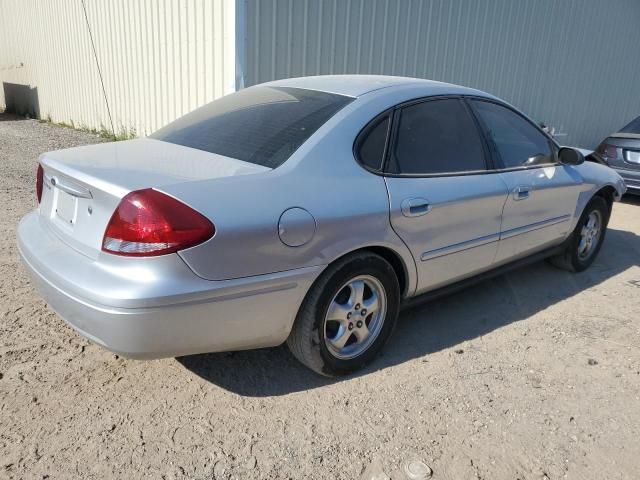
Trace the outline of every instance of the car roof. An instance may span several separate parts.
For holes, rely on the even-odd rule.
[[[354,97],[358,97],[367,93],[377,90],[410,85],[424,87],[425,95],[434,94],[441,94],[446,87],[450,87],[454,93],[475,95],[484,93],[477,90],[437,81],[415,78],[394,76],[374,75],[323,75],[283,79],[262,84],[266,86],[271,86],[301,88],[320,91]]]

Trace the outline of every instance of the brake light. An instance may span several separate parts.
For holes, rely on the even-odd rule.
[[[602,142],[596,150],[600,155],[606,159],[617,159],[617,150],[615,146]]]
[[[215,227],[208,219],[187,205],[167,195],[152,189],[146,189],[129,193],[123,198],[110,219],[103,238],[102,250],[109,253],[127,256],[155,256],[171,253],[203,243],[214,235]]]
[[[36,178],[36,194],[38,203],[38,205],[41,201],[43,190],[43,185],[44,175],[42,166],[39,163],[37,167]]]

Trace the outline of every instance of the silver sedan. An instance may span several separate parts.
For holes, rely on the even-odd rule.
[[[177,120],[147,138],[47,152],[39,158],[36,183],[38,209],[22,218],[18,231],[19,251],[36,287],[54,310],[81,334],[115,352],[138,359],[274,346],[286,341],[296,358],[315,371],[329,376],[354,371],[373,359],[390,337],[401,307],[526,262],[548,257],[556,265],[572,271],[583,271],[593,262],[603,242],[612,205],[626,190],[621,178],[606,166],[585,162],[579,150],[562,148],[517,109],[482,91],[427,80],[377,76],[323,76],[283,80],[255,86],[221,98]]]

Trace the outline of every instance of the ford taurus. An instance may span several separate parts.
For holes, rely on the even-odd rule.
[[[36,177],[37,209],[23,218],[18,229],[19,251],[36,287],[52,308],[82,335],[117,353],[139,359],[274,346],[286,342],[297,359],[325,376],[350,372],[372,360],[390,338],[401,306],[528,260],[549,257],[555,265],[579,273],[593,262],[604,240],[612,203],[626,191],[620,176],[606,166],[584,161],[580,151],[560,146],[520,111],[493,96],[470,88],[419,79],[376,76],[321,76],[277,81],[248,88],[212,102],[175,121],[146,138],[53,151],[40,156]]]

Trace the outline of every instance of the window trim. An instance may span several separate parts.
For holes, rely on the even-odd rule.
[[[382,177],[395,178],[430,178],[492,174],[515,171],[531,170],[563,165],[558,161],[558,152],[561,147],[556,140],[545,132],[534,122],[513,107],[497,99],[482,96],[465,94],[449,94],[420,97],[405,101],[387,109],[377,115],[366,124],[357,135],[353,145],[353,154],[357,164],[369,172]],[[482,170],[430,173],[432,174],[396,174],[387,171],[389,152],[397,130],[397,112],[402,108],[429,101],[443,99],[459,99],[465,106],[472,118],[482,141],[486,169]],[[534,165],[504,168],[492,150],[485,132],[485,127],[474,108],[471,100],[477,100],[495,104],[506,108],[522,118],[548,138],[556,162]],[[365,136],[377,123],[378,119],[386,115],[390,115],[390,120],[385,141],[382,164],[379,170],[372,169],[364,164],[359,157],[359,146]]]
[[[359,165],[366,170],[375,174],[380,174],[383,170],[386,160],[387,149],[389,148],[390,133],[393,123],[394,106],[384,111],[377,115],[366,124],[356,136],[353,146],[353,155]],[[380,161],[380,165],[378,169],[374,169],[363,162],[360,155],[360,150],[369,133],[382,121],[384,121],[384,117],[389,117],[389,122],[386,133],[382,156]]]
[[[498,173],[505,172],[529,170],[540,168],[545,168],[562,165],[558,159],[559,144],[538,125],[513,107],[503,102],[490,98],[471,95],[464,95],[464,102],[468,105],[473,114],[476,118],[478,123],[481,127],[482,134],[490,150],[495,170],[494,171]],[[497,105],[510,111],[524,120],[547,139],[554,161],[542,164],[530,165],[522,165],[510,167],[506,167],[499,154],[490,146],[490,142],[486,135],[487,127],[474,105],[472,101],[480,101]]]

